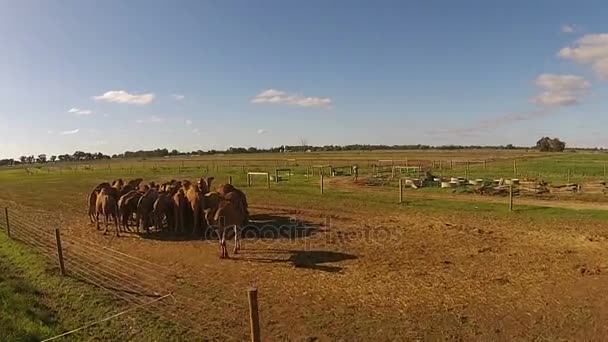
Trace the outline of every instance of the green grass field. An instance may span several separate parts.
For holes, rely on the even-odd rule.
[[[127,303],[117,301],[104,290],[71,278],[59,276],[54,261],[32,252],[31,248],[15,240],[10,240],[3,231],[0,238],[0,341],[39,341],[88,324],[117,313],[129,307]],[[185,333],[168,322],[160,323],[146,312],[141,310],[89,327],[58,341],[87,340],[102,336],[107,340],[135,340],[139,341],[162,340],[172,340]]]
[[[270,158],[261,163],[259,156],[244,156],[228,160],[219,158],[181,161],[170,159],[113,161],[84,164],[45,165],[39,168],[0,168],[0,205],[12,208],[39,210],[57,215],[62,223],[76,216],[84,221],[87,195],[96,184],[119,178],[128,179],[140,177],[147,181],[163,182],[172,179],[197,179],[203,176],[215,176],[215,184],[224,183],[231,177],[235,185],[246,191],[251,206],[282,206],[295,209],[318,210],[330,214],[354,216],[354,221],[376,216],[387,217],[402,215],[418,217],[420,222],[434,217],[449,221],[456,217],[464,218],[472,225],[478,220],[485,222],[505,222],[514,227],[528,227],[531,234],[545,234],[546,227],[552,224],[574,226],[601,226],[608,217],[608,211],[554,207],[516,202],[516,212],[509,212],[506,198],[480,199],[470,200],[468,196],[438,189],[406,189],[404,204],[397,204],[398,195],[394,182],[383,187],[353,186],[349,177],[326,177],[325,194],[320,193],[319,176],[307,177],[306,166],[319,163],[336,164],[357,161],[362,165],[361,177],[372,171],[365,161],[389,158],[427,161],[442,160],[442,167],[437,166],[432,172],[446,176],[464,176],[466,160],[488,160],[487,165],[470,163],[468,171],[469,178],[511,178],[515,161],[519,178],[539,176],[553,183],[565,183],[569,168],[571,182],[602,180],[607,155],[596,153],[571,153],[543,155],[536,153],[523,153],[441,152],[400,153],[316,154],[313,161],[290,160],[293,175],[291,181],[273,183],[267,190],[265,177],[253,178],[253,187],[246,187],[246,170],[273,171],[279,162]],[[37,340],[80,326],[128,307],[125,303],[116,304],[116,300],[101,290],[79,281],[58,277],[56,267],[48,267],[47,260],[33,253],[18,242],[10,241],[0,232],[0,263],[3,273],[0,283],[0,295],[4,298],[2,316],[11,318],[0,320],[0,340]],[[78,340],[102,336],[111,340],[170,340],[185,333],[168,322],[162,325],[139,310],[127,319],[114,320],[89,328],[75,336]],[[451,160],[458,160],[453,169],[443,168]],[[428,198],[416,197],[426,192],[440,196]],[[279,283],[288,281],[277,277]]]

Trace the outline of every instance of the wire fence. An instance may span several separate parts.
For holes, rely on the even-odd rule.
[[[12,239],[23,242],[58,266],[63,275],[74,278],[104,290],[130,307],[147,312],[157,319],[174,324],[186,331],[190,340],[247,340],[248,330],[248,304],[244,292],[241,301],[234,299],[227,300],[211,293],[209,289],[200,284],[184,281],[172,270],[167,267],[136,257],[71,234],[66,234],[46,223],[40,225],[40,219],[13,209],[5,209],[0,212],[0,225]]]

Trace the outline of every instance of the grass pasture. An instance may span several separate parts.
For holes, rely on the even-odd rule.
[[[385,152],[330,153],[269,155],[115,161],[84,164],[56,164],[39,168],[5,168],[0,171],[0,204],[26,216],[44,228],[60,227],[64,234],[93,242],[175,270],[183,287],[195,282],[201,299],[215,310],[200,315],[201,320],[219,322],[216,328],[237,341],[246,337],[246,317],[234,315],[243,311],[221,302],[243,299],[246,287],[259,287],[263,337],[268,340],[409,340],[413,339],[516,340],[596,340],[608,335],[603,318],[608,315],[606,293],[608,237],[605,221],[608,217],[602,203],[603,195],[581,202],[577,196],[550,199],[516,198],[516,212],[509,212],[505,198],[488,198],[439,190],[407,189],[404,204],[398,204],[394,183],[381,188],[354,184],[349,177],[326,177],[325,194],[320,193],[319,176],[306,177],[306,167],[321,164],[343,165],[360,164],[360,177],[366,177],[374,161],[391,159],[436,166],[432,172],[446,176],[464,176],[466,160],[487,160],[485,169],[482,163],[469,164],[469,178],[512,178],[514,159],[518,178],[542,178],[555,184],[565,183],[569,168],[572,182],[602,180],[608,155],[593,153],[544,154],[519,151],[393,151]],[[254,220],[276,223],[303,222],[309,229],[305,235],[243,237],[243,253],[220,261],[216,241],[197,238],[179,240],[127,234],[120,238],[104,236],[88,223],[85,213],[87,193],[100,181],[141,177],[146,180],[193,179],[208,175],[216,177],[215,184],[232,181],[247,194]],[[270,171],[287,164],[294,172],[290,182],[272,183],[268,190],[263,179],[255,179],[252,188],[246,188],[246,171]],[[135,340],[164,340],[170,325],[131,336]],[[58,313],[53,332],[79,325]],[[108,323],[103,333],[125,329]],[[1,235],[0,246],[13,245]],[[158,321],[141,313],[148,323]],[[452,169],[443,166],[454,160]],[[50,302],[62,302],[56,296]]]

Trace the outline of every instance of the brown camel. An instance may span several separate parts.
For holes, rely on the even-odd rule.
[[[205,219],[208,225],[212,225],[214,218],[216,212],[219,207],[220,202],[222,198],[219,193],[214,191],[215,192],[210,192],[204,195],[203,205],[203,209],[205,214]]]
[[[248,204],[246,196],[241,190],[237,188],[230,184],[222,184],[218,187],[217,191],[220,195],[223,198],[230,201],[238,207],[244,213],[245,217],[245,221],[248,221],[249,214],[248,209]]]
[[[124,186],[124,181],[121,179],[117,179],[119,180],[115,180],[112,184],[112,188],[113,187],[119,190]]]
[[[188,203],[188,207],[192,214],[193,220],[193,228],[191,232],[193,234],[199,231],[199,225],[203,217],[204,217],[203,200],[204,193],[201,192],[199,186],[196,184],[192,184],[185,193],[186,199]]]
[[[135,190],[133,190],[123,195],[120,199],[118,203],[119,213],[121,219],[123,230],[130,230],[129,224],[131,217],[132,219],[133,214],[137,212],[137,206],[142,194]]]
[[[149,227],[151,223],[151,215],[153,211],[154,204],[158,196],[158,192],[154,188],[150,188],[147,192],[142,195],[138,202],[137,211],[137,220],[141,229],[149,233]]]
[[[132,188],[136,189],[138,188],[140,184],[143,180],[142,178],[138,178],[128,181],[127,185],[131,186]]]
[[[221,200],[214,217],[214,227],[218,234],[220,245],[220,258],[227,258],[229,257],[226,245],[225,235],[228,229],[233,228],[234,230],[235,242],[234,253],[237,254],[241,247],[240,236],[241,232],[241,228],[245,223],[245,215],[236,205],[231,202],[226,200]]]
[[[178,189],[172,197],[174,214],[173,214],[175,222],[174,223],[174,231],[177,233],[183,233],[184,229],[184,222],[185,212],[188,206],[188,202],[183,189]]]
[[[97,197],[96,206],[96,228],[99,229],[99,216],[101,213],[104,217],[104,222],[105,226],[104,235],[108,233],[108,221],[111,216],[114,219],[116,228],[116,236],[119,236],[118,217],[118,207],[116,202],[109,192],[110,187],[102,188]]]
[[[103,188],[109,187],[111,186],[108,182],[105,182],[98,184],[91,192],[88,197],[88,213],[91,223],[95,223],[96,207],[97,197],[99,192]]]
[[[162,231],[163,227],[163,219],[166,218],[168,228],[171,230],[175,230],[173,226],[174,222],[173,213],[174,213],[173,206],[173,195],[169,192],[162,192],[158,197],[154,203],[152,213],[152,217],[157,231]]]

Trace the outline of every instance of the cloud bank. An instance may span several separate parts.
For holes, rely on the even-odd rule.
[[[311,97],[307,97],[295,94],[289,94],[283,91],[272,89],[266,89],[254,97],[251,101],[251,103],[258,104],[284,104],[305,107],[325,107],[332,104],[332,100],[329,98]]]

